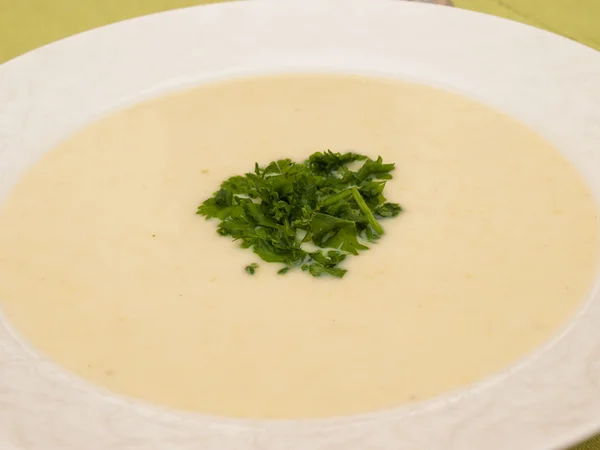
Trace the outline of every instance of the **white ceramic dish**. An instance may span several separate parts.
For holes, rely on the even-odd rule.
[[[259,0],[180,10],[141,18],[94,30],[34,51],[0,66],[0,200],[31,163],[60,140],[99,115],[133,101],[204,80],[236,75],[299,70],[383,74],[445,87],[475,97],[520,119],[550,140],[580,169],[596,196],[600,198],[600,53],[552,34],[497,18],[445,7],[385,0]],[[502,450],[563,448],[600,429],[600,298],[596,290],[579,315],[546,346],[509,370],[462,391],[419,405],[346,418],[274,422],[223,419],[169,411],[119,397],[90,385],[37,356],[0,317],[0,449],[89,450],[223,450],[358,450],[473,449]]]

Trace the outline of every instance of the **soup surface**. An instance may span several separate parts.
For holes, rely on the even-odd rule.
[[[542,138],[513,119],[469,99],[432,88],[390,80],[330,75],[284,75],[219,82],[149,101],[99,120],[50,152],[22,178],[0,210],[0,299],[2,308],[19,332],[44,354],[83,377],[119,393],[171,407],[235,417],[288,418],[318,417],[366,412],[431,397],[494,373],[527,354],[551,336],[580,307],[595,274],[598,242],[597,210],[591,194],[574,168]],[[258,259],[251,252],[216,234],[216,224],[195,215],[197,205],[215,191],[222,180],[283,156],[302,161],[311,153],[327,149],[338,151],[353,150],[396,163],[395,179],[387,184],[386,196],[406,209],[397,219],[383,222],[387,235],[369,250],[347,260],[348,274],[342,279],[315,279],[299,271],[277,276],[277,266],[262,262],[255,276],[246,275],[243,266]]]

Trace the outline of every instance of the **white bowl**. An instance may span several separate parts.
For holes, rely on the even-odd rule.
[[[28,166],[59,141],[99,115],[133,101],[204,80],[226,76],[283,71],[330,71],[389,75],[444,87],[476,98],[523,121],[557,146],[579,169],[598,198],[600,192],[600,53],[556,35],[498,18],[446,7],[385,0],[255,0],[180,10],[140,18],[93,30],[34,51],[0,66],[0,200]],[[231,420],[170,411],[114,395],[80,380],[35,354],[0,316],[0,448],[60,450],[194,450],[358,450],[445,449],[528,450],[556,448],[575,443],[600,427],[600,298],[597,289],[575,319],[543,348],[503,373],[468,388],[428,402],[360,416],[322,420],[284,421]]]

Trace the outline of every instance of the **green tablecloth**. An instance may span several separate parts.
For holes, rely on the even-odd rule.
[[[40,46],[75,33],[114,22],[141,15],[173,8],[218,2],[219,0],[0,0],[0,63]],[[454,0],[455,6],[506,17],[556,32],[600,50],[600,0]],[[575,450],[600,450],[600,436],[578,446]]]

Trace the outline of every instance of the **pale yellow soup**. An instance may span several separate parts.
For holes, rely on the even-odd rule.
[[[333,75],[288,75],[242,79],[212,84],[146,102],[96,122],[50,152],[24,176],[3,205],[0,215],[0,302],[10,321],[39,351],[80,376],[122,394],[170,407],[235,417],[300,418],[364,413],[429,398],[498,372],[538,347],[562,326],[584,301],[596,270],[598,235],[597,209],[592,195],[574,168],[551,145],[517,121],[467,98],[428,87],[389,80]],[[278,277],[278,266],[262,262],[254,277],[244,273],[244,266],[257,260],[253,253],[216,234],[216,223],[195,215],[196,208],[226,178],[283,156],[303,161],[310,153],[326,149],[353,150],[396,163],[395,177],[386,188],[388,198],[406,209],[397,219],[382,222],[387,235],[369,250],[347,261],[344,279],[314,278],[298,270]]]

